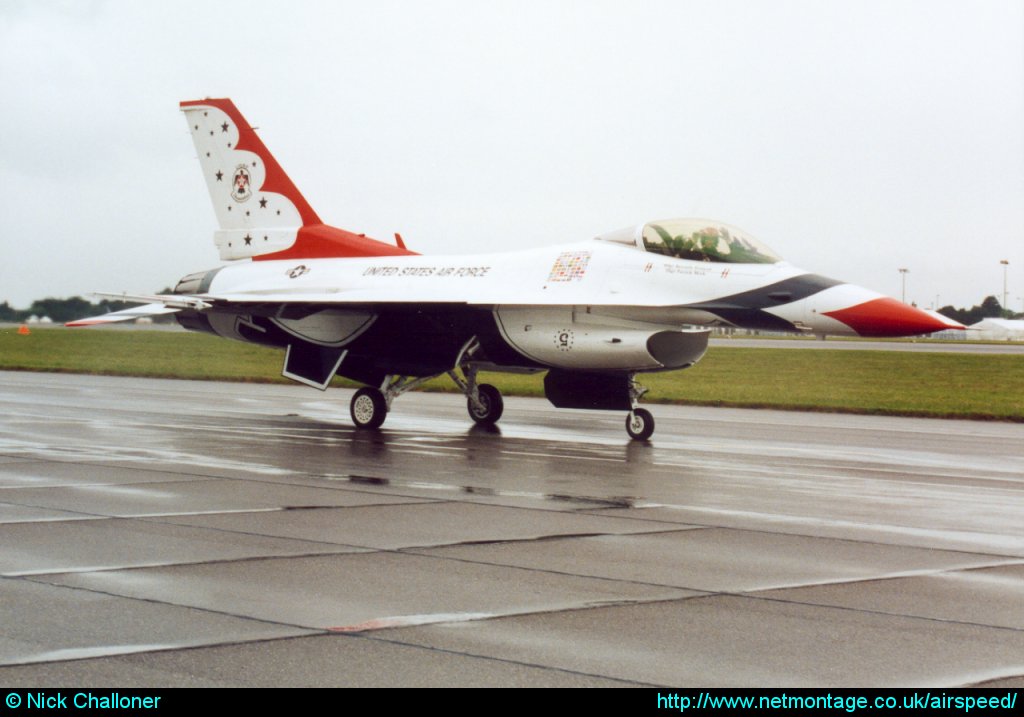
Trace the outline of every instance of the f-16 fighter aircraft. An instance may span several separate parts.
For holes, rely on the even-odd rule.
[[[351,398],[350,413],[357,428],[379,428],[397,396],[446,373],[465,394],[471,420],[492,425],[503,414],[502,396],[494,386],[476,381],[480,370],[543,372],[546,397],[557,407],[625,411],[628,436],[644,441],[654,433],[654,418],[637,404],[646,391],[636,380],[639,373],[689,368],[705,354],[711,326],[859,336],[900,336],[924,334],[951,327],[936,317],[872,291],[796,268],[740,229],[707,219],[653,220],[575,244],[493,254],[424,257],[407,249],[398,234],[394,245],[324,224],[229,98],[181,102],[220,226],[213,239],[227,265],[183,277],[170,295],[116,297],[146,305],[68,324],[85,326],[171,313],[188,329],[285,349],[283,375],[323,391],[337,374],[365,385]]]

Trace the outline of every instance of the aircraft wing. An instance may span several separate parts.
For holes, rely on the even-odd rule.
[[[204,295],[198,298],[205,302],[215,311],[219,309],[224,310],[234,307],[243,308],[258,305],[313,305],[329,307],[388,305],[408,304],[418,306],[424,304],[440,304],[463,305],[484,303],[490,305],[491,301],[480,301],[464,298],[454,299],[450,296],[428,292],[419,292],[414,295],[405,295],[391,291],[358,289],[334,292],[325,292],[319,291],[306,293],[300,292],[278,293],[269,292],[251,293],[229,293]]]
[[[68,327],[74,327],[98,325],[135,320],[139,318],[176,313],[185,307],[168,307],[162,302],[133,307],[123,310],[69,322],[64,325]]]

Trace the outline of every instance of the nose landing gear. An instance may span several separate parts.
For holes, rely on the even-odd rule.
[[[650,412],[642,408],[637,408],[630,412],[627,416],[625,424],[627,432],[631,439],[638,441],[645,441],[649,439],[654,432],[655,424],[653,416]]]
[[[625,420],[626,430],[631,439],[638,441],[646,441],[652,436],[655,428],[654,416],[647,410],[638,407],[639,399],[649,390],[636,382],[634,374],[630,374],[628,381],[631,409]]]

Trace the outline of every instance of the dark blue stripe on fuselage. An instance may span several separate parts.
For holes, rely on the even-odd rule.
[[[804,299],[844,282],[813,274],[805,274],[744,292],[711,300],[684,305],[688,308],[698,309],[712,313],[732,324],[745,328],[768,330],[793,331],[798,330],[792,323],[764,310]]]

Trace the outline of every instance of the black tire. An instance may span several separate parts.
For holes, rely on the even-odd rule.
[[[350,414],[353,422],[358,429],[378,429],[383,423],[387,414],[387,403],[381,391],[375,388],[365,387],[355,393],[350,404]]]
[[[478,396],[481,407],[476,407],[471,400],[467,400],[467,408],[470,416],[477,424],[492,425],[501,418],[503,411],[503,400],[499,390],[491,384],[479,384],[478,389]]]
[[[655,422],[652,414],[645,409],[638,408],[628,414],[626,418],[626,429],[631,439],[639,441],[645,441],[649,439],[653,433],[655,428]]]

